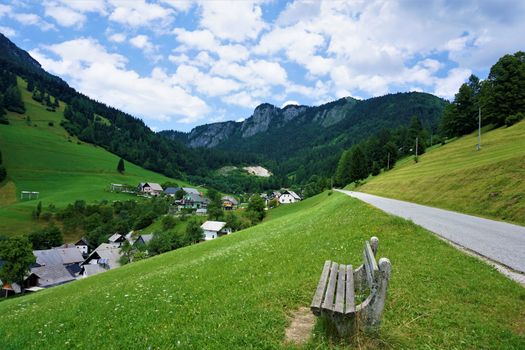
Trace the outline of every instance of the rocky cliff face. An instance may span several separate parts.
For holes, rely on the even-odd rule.
[[[256,108],[252,116],[243,122],[241,128],[242,137],[245,138],[250,137],[261,132],[264,132],[268,130],[271,122],[276,120],[280,114],[281,110],[278,108],[270,104],[262,104]]]
[[[189,142],[189,146],[193,148],[204,147],[210,148],[217,146],[221,142],[227,139],[234,134],[237,128],[239,123],[233,122],[225,122],[210,124],[199,126],[195,128],[189,133],[188,138]]]
[[[248,138],[258,134],[266,132],[272,129],[285,127],[293,122],[306,124],[311,123],[315,123],[323,127],[328,127],[338,122],[344,118],[347,108],[345,108],[345,102],[332,106],[332,105],[313,107],[290,105],[281,109],[273,105],[266,103],[260,105],[256,108],[251,116],[242,122],[225,122],[209,124],[196,127],[187,135],[188,145],[193,148],[202,147],[214,147],[225,141],[231,137]],[[314,116],[307,116],[308,112],[313,109],[317,110]],[[349,101],[349,105],[353,106],[355,100]]]

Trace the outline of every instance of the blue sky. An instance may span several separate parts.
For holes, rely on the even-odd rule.
[[[78,90],[94,98],[141,118],[154,130],[174,129],[188,131],[196,125],[227,120],[241,120],[248,117],[259,103],[268,102],[280,107],[292,103],[316,105],[345,96],[365,98],[401,91],[424,91],[450,99],[472,72],[483,79],[500,56],[523,49],[525,33],[525,1],[447,1],[443,0],[325,1],[239,1],[53,0],[34,1],[14,0],[0,3],[0,31],[38,60],[46,70],[61,77]]]

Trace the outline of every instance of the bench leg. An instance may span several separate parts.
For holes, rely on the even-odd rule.
[[[324,313],[321,317],[323,318],[324,322],[328,325],[330,333],[337,333],[338,336],[343,339],[347,339],[351,337],[355,333],[357,326],[355,314],[348,315],[336,314],[332,314]]]
[[[379,283],[376,291],[369,305],[363,310],[362,317],[364,317],[363,327],[365,331],[376,331],[380,328],[381,317],[384,307],[386,299],[389,280],[391,273],[391,262],[386,258],[381,258],[379,261]]]

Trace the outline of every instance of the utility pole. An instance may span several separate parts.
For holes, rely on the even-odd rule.
[[[431,132],[430,142],[431,140],[431,146],[430,144],[431,148],[433,144],[433,135]]]
[[[390,153],[388,153],[387,160],[387,170],[391,169],[390,168],[389,164],[390,162]]]
[[[478,137],[477,150],[478,152],[481,148],[481,114],[481,107],[479,107],[478,120]]]
[[[418,135],[416,138],[415,156],[416,163],[418,160]]]

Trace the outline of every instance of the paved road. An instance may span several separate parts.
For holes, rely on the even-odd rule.
[[[338,190],[340,192],[359,199],[376,207],[388,213],[408,219],[448,240],[473,251],[489,259],[525,274],[525,227],[463,214],[455,212],[372,195],[366,193]]]

